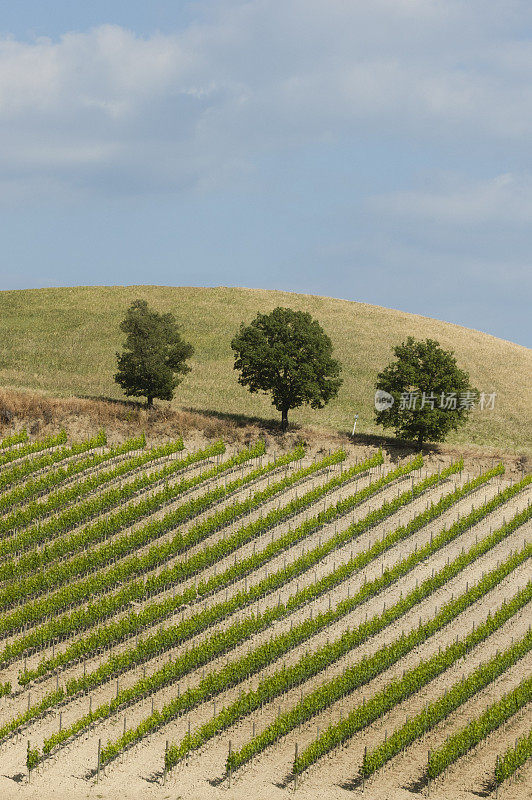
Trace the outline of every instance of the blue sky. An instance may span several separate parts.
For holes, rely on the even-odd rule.
[[[0,229],[4,254],[0,288],[93,284],[235,285],[302,291],[365,301],[451,321],[531,345],[532,233],[532,40],[532,6],[519,0],[447,0],[323,0],[163,2],[28,2],[0,3]]]

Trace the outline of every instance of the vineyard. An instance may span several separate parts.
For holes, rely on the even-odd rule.
[[[152,448],[141,435],[111,446],[103,431],[89,440],[70,442],[63,431],[36,442],[23,431],[0,442],[0,797],[101,797],[282,798],[295,791],[305,798],[404,798],[418,795],[451,800],[477,797],[530,798],[532,783],[532,474],[510,480],[499,463],[472,475],[459,460],[429,467],[419,454],[391,463],[381,451],[280,449],[259,440],[239,449],[216,440],[194,450],[179,439]]]

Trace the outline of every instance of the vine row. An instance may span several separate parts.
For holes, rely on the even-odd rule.
[[[0,564],[0,580],[9,580],[24,575],[72,555],[106,538],[114,532],[112,527],[114,516],[107,517],[108,525],[102,530],[102,526],[86,526],[72,535],[59,538],[60,534],[72,529],[76,524],[98,516],[126,502],[147,487],[151,488],[165,480],[169,476],[224,452],[225,448],[221,441],[203,450],[191,453],[184,458],[171,461],[148,475],[139,477],[84,500],[43,525],[23,531],[20,535],[0,543],[0,556],[23,545],[27,550],[44,539],[53,541],[40,551],[35,550],[7,563]],[[88,477],[80,488],[75,485],[53,495],[36,510],[44,513],[62,507],[70,497],[82,496],[91,493],[100,485],[161,457],[161,448],[128,459],[107,472]],[[177,496],[178,485],[183,493],[196,485],[197,478],[183,478],[179,484],[172,488]],[[35,513],[35,509],[30,507],[27,515]],[[20,515],[26,514],[25,508]]]
[[[509,602],[493,613],[489,612],[486,620],[461,640],[454,642],[444,649],[404,673],[403,677],[390,681],[386,687],[375,695],[366,703],[355,707],[345,719],[331,725],[294,760],[293,768],[294,774],[300,774],[318,760],[388,712],[398,704],[414,694],[448,669],[496,631],[532,599],[532,583],[528,583],[526,587],[516,593]],[[301,710],[306,712],[305,716],[312,716],[351,691],[349,675],[346,671],[346,675],[324,685],[306,699]],[[524,655],[532,646],[532,634],[530,633],[507,652],[508,665]],[[504,656],[500,654],[493,664],[502,664]],[[282,735],[283,723],[282,717],[279,721],[279,735]]]
[[[51,448],[65,443],[67,439],[66,433],[63,429],[59,434],[50,435],[41,440],[33,442],[27,442],[21,447],[15,450],[11,450],[0,454],[0,467],[13,461],[43,450]],[[0,489],[2,484],[0,481]]]
[[[0,542],[0,558],[12,554],[19,556],[19,560],[12,562],[15,566],[19,563],[27,564],[29,570],[32,566],[31,558],[37,558],[34,568],[40,565],[39,559],[46,559],[50,548],[56,545],[64,550],[64,554],[68,555],[71,540],[70,551],[76,552],[76,536],[83,536],[84,547],[91,543],[105,538],[120,530],[120,517],[112,510],[128,501],[144,488],[151,488],[149,481],[143,488],[134,480],[84,500],[80,503],[46,522],[33,525]],[[175,460],[166,466],[170,467],[172,472],[178,472],[213,456],[222,454],[225,450],[223,442],[218,442],[202,450],[190,453],[183,459]],[[110,512],[106,518],[90,525],[85,524],[81,531],[75,531],[71,537],[64,536],[81,524],[97,518],[106,512]],[[24,560],[24,553],[43,545],[42,554],[29,553]],[[178,486],[183,492],[190,488],[181,482]],[[153,486],[161,482],[160,478],[153,477]],[[141,459],[148,454],[144,453],[139,458]],[[176,488],[176,495],[181,493]],[[123,513],[123,509],[117,513]]]
[[[529,732],[518,738],[514,746],[507,749],[503,755],[497,757],[494,776],[496,785],[498,786],[514,774],[528,759],[532,757],[532,728]]]
[[[199,748],[210,738],[261,706],[318,674],[352,650],[397,621],[414,607],[440,588],[480,556],[487,552],[531,517],[532,510],[526,516],[520,514],[449,564],[380,614],[352,629],[345,631],[336,642],[328,643],[313,653],[308,653],[294,665],[282,668],[264,679],[254,691],[250,691],[229,706],[221,710],[219,715],[197,731],[192,738],[184,740],[179,746],[172,744],[167,768],[173,766],[191,750]],[[456,599],[446,604],[433,618],[406,637],[402,636],[398,643],[385,646],[373,658],[378,667],[383,664],[383,653],[392,654],[395,662],[446,625],[493,588],[532,554],[532,547],[513,556]],[[367,591],[361,590],[351,601],[339,603],[334,612],[322,613],[314,619],[308,619],[288,633],[283,634],[242,659],[240,669],[232,665],[240,680],[252,674],[306,639],[325,629],[368,598]],[[214,687],[221,683],[221,673],[212,675],[205,679],[195,692],[189,691],[194,703],[204,701],[214,694]],[[172,713],[183,713],[193,707],[178,700],[173,702]],[[376,596],[383,587],[384,581],[380,578],[374,581],[372,596]],[[250,743],[245,761],[253,756],[256,743]],[[129,731],[126,744],[136,738]]]
[[[246,638],[266,628],[275,620],[283,617],[290,610],[305,602],[305,590],[295,595],[285,606],[281,604],[233,625],[226,631],[217,632],[210,638],[185,653],[173,662],[165,665],[151,676],[143,679],[117,695],[115,699],[78,720],[69,728],[56,735],[44,744],[46,752],[62,742],[77,734],[87,726],[114,713],[120,708],[179,679],[185,674],[240,644]],[[153,725],[159,726],[163,717],[166,721],[177,713],[182,713],[188,703],[213,696],[215,687],[220,691],[265,666],[264,660],[267,664],[335,620],[330,612],[303,624],[252,652],[237,663],[233,663],[203,681],[198,688],[197,693],[189,692],[166,707],[158,714],[142,722],[136,730],[127,734],[127,741],[121,739],[117,747],[127,746],[135,738],[141,736]],[[160,652],[171,644],[168,640],[172,633],[172,644],[183,643],[185,636],[180,632],[176,638],[175,631],[160,631],[150,642],[144,641],[124,659],[122,654],[88,676],[67,683],[66,693],[72,695],[82,690],[86,691],[102,681],[102,677],[110,678],[109,669],[111,663],[115,668],[113,675],[118,673],[117,665],[120,660],[120,669],[128,668]],[[180,624],[181,629],[192,628],[193,635],[199,632],[197,620],[189,619]],[[338,617],[348,612],[343,602],[338,606]],[[212,612],[206,609],[199,617],[211,616]],[[235,610],[237,597],[233,598],[231,611]],[[110,749],[105,751],[104,757],[112,757]],[[354,598],[353,604],[361,603],[360,598]],[[248,594],[245,602],[251,602]]]
[[[3,450],[13,446],[14,445],[22,443],[28,441],[28,436],[26,428],[24,428],[17,433],[8,436],[4,438],[0,441],[0,450]]]
[[[214,584],[227,586],[234,581],[238,564],[208,581],[188,587],[178,595],[174,591],[174,595],[158,603],[151,604],[137,613],[131,613],[123,619],[98,628],[93,634],[73,642],[64,652],[41,661],[35,670],[26,671],[19,676],[19,683],[24,684],[51,671],[109,647],[122,639],[143,631],[146,627],[160,621],[188,603],[201,598],[214,589]],[[189,571],[192,576],[199,567],[209,549],[205,549],[185,562],[180,562],[171,568],[175,579],[178,574],[182,580]],[[209,622],[225,619],[232,602],[219,606],[213,606],[208,616]],[[302,474],[307,474],[310,467],[305,467],[291,476],[285,477],[282,482],[284,489],[301,479]],[[155,590],[161,587],[160,581],[165,585],[168,575],[166,571],[151,579],[151,588]],[[322,469],[324,462],[330,464],[333,456],[328,456],[311,469]],[[146,584],[139,582],[136,586],[138,593],[142,592],[146,593]],[[286,509],[293,510],[291,504],[283,509],[276,510],[277,521]],[[253,527],[256,531],[262,528],[260,519],[245,528]],[[305,500],[304,496],[296,501],[298,505]],[[330,486],[330,482],[322,490],[324,494]],[[190,622],[190,630],[194,630],[194,625]],[[336,483],[337,478],[333,478],[331,482]]]
[[[45,642],[44,633],[46,628],[53,638],[62,637],[63,620],[56,621],[52,618],[84,601],[87,597],[103,594],[142,574],[151,570],[193,545],[198,543],[230,521],[238,519],[240,515],[262,502],[265,495],[269,497],[275,493],[278,484],[272,484],[269,488],[261,491],[242,502],[227,506],[186,531],[178,530],[170,540],[162,544],[152,546],[145,554],[125,559],[108,570],[69,583],[54,593],[23,605],[10,614],[0,618],[0,633],[17,632],[26,624],[47,621],[41,628],[33,633],[34,646]],[[301,454],[296,450],[237,479],[181,506],[163,517],[132,533],[128,540],[130,549],[134,550],[147,537],[156,538],[241,488],[278,469],[280,464],[298,458]],[[152,575],[146,580],[139,580],[137,588],[142,587],[142,594],[145,594],[147,585],[155,592],[160,585],[158,581],[159,576]],[[22,652],[17,645],[14,650],[9,644],[0,654],[0,664],[6,659],[11,660],[14,654]],[[90,615],[93,621],[100,621],[105,617],[99,604],[95,613],[92,603]],[[248,451],[242,451],[234,460],[255,457]],[[103,603],[113,603],[113,598],[103,597]],[[117,555],[109,563],[119,559]]]
[[[476,694],[487,686],[525,656],[532,648],[532,634],[530,630],[525,636],[475,669],[467,678],[463,677],[434,702],[427,704],[423,711],[411,718],[376,748],[366,753],[361,769],[361,775],[368,777],[380,768],[392,758],[434,727]],[[454,751],[457,757],[467,751],[468,734],[473,734],[469,742],[474,742],[475,733],[468,729],[460,736],[449,739],[449,748],[445,750],[448,759]],[[521,693],[511,693],[506,712],[520,695],[530,696],[532,689],[532,678],[525,687],[521,687]],[[438,763],[445,764],[445,757],[440,760],[429,761],[429,777],[435,777],[438,773],[436,768]],[[486,717],[482,722],[486,725]]]
[[[130,463],[135,466],[135,459],[139,459],[139,464],[143,463],[140,456],[133,457],[110,470],[90,475],[58,492],[58,487],[70,478],[135,450],[141,450],[145,445],[145,439],[143,435],[133,438],[120,445],[114,446],[101,453],[92,453],[81,461],[70,462],[63,468],[42,475],[18,486],[0,496],[0,509],[4,514],[15,506],[41,495],[50,493],[44,503],[34,499],[32,504],[12,512],[0,521],[0,533],[25,525],[33,520],[51,513],[74,499],[88,493],[114,477],[115,469],[117,477],[127,471],[123,465]],[[156,449],[163,454],[168,445]]]
[[[39,472],[65,459],[82,454],[97,447],[104,447],[107,443],[106,433],[102,431],[93,438],[77,443],[73,443],[70,447],[63,447],[47,452],[42,452],[33,458],[25,459],[24,456],[58,446],[66,442],[66,434],[63,430],[60,434],[48,437],[38,442],[29,443],[18,449],[4,454],[4,458],[10,455],[9,462],[22,459],[21,464],[15,464],[0,472],[0,491],[4,491],[8,487],[32,474]],[[2,456],[0,456],[0,466],[6,462],[2,462]]]
[[[73,643],[64,652],[40,662],[36,669],[22,673],[19,677],[19,683],[26,683],[55,669],[109,647],[164,619],[187,604],[204,598],[223,587],[227,587],[289,547],[302,536],[302,530],[308,534],[308,520],[301,526],[288,532],[270,544],[263,550],[229,567],[218,575],[214,574],[207,580],[191,585],[178,594],[174,591],[173,597],[166,598],[120,620],[98,628],[94,633]],[[138,582],[121,591],[115,600],[124,602],[135,591],[137,597],[145,597],[163,590],[174,582],[194,575],[204,568],[206,560],[216,562],[238,545],[238,539],[244,530],[249,541],[253,532],[257,534],[277,524],[289,514],[294,514],[338,485],[339,476],[272,513],[273,519],[268,515],[235,532],[229,539],[221,539],[217,543],[151,578],[149,583]],[[233,600],[213,606],[209,615],[210,623],[223,620],[236,609],[260,599],[307,569],[310,564],[316,562],[319,554],[330,547],[327,543],[310,551],[294,563],[268,576],[255,587],[238,594],[238,606],[233,606]],[[354,495],[360,503],[370,495],[372,485]],[[30,641],[27,636],[18,642],[17,655]],[[8,645],[9,650],[4,654],[9,658],[14,655],[12,645]],[[374,524],[373,511],[367,518],[367,525]],[[390,483],[396,476],[395,471],[388,476]],[[84,609],[75,616],[78,624]],[[84,611],[93,614],[94,608]],[[326,512],[322,512],[319,516],[321,520]]]
[[[111,658],[96,671],[79,679],[73,679],[66,684],[62,697],[73,696],[96,686],[134,664],[139,663],[160,652],[163,645],[165,649],[177,642],[181,643],[209,625],[213,623],[213,613],[207,609],[195,618],[185,620],[174,630],[161,631],[150,639],[138,643],[134,649],[121,655],[119,669],[115,657]],[[199,658],[201,663],[205,663],[213,657],[205,658],[209,650],[208,644],[203,643],[198,647],[193,648],[180,659],[172,664],[172,673],[166,668],[133,688],[126,691],[126,695],[120,693],[110,706],[104,705],[90,715],[89,722],[113,712],[121,703],[131,702],[136,693],[146,691],[146,681],[170,681],[176,670],[190,669],[192,663]],[[215,648],[225,647],[226,651],[235,647],[242,637],[246,638],[253,633],[255,620],[252,618],[232,626],[221,641],[219,632],[211,638]],[[283,609],[280,605],[260,616],[259,630],[283,614]],[[33,717],[29,708],[23,716],[15,719],[4,728],[0,735],[5,735]],[[61,740],[84,728],[88,718],[84,717],[75,723],[75,729],[64,729]],[[239,599],[227,602],[222,610],[226,616],[237,608]],[[42,714],[42,701],[34,710],[37,715]]]
[[[463,727],[446,740],[444,744],[431,752],[428,761],[426,778],[432,780],[436,778],[452,764],[472,749],[532,700],[532,676],[525,679],[511,691],[507,693],[500,699],[489,705],[487,709],[475,720]]]
[[[155,521],[111,541],[106,542],[112,535],[150,515],[155,511],[225,470],[261,454],[252,450],[245,450],[230,459],[195,476],[183,478],[178,484],[166,486],[161,490],[119,510],[91,525],[86,526],[66,539],[60,539],[51,546],[33,554],[34,568],[42,567],[49,559],[55,561],[47,570],[31,574],[25,579],[4,586],[0,591],[0,608],[4,611],[54,588],[82,579],[87,573],[96,571],[120,559],[164,534],[169,529],[197,514],[225,493],[225,488],[215,489],[180,506],[161,520]],[[131,485],[127,484],[111,490],[100,496],[92,497],[74,509],[69,510],[59,517],[51,519],[45,527],[50,530],[63,525],[64,517],[77,518],[98,517],[107,503],[115,503],[131,494]],[[219,443],[173,463],[171,467],[176,470],[205,459],[222,448],[224,444]],[[68,555],[70,549],[83,552],[69,560],[60,560],[60,554]],[[103,545],[95,550],[88,549],[93,543],[103,541]],[[27,571],[30,566],[30,557],[24,563]],[[23,533],[33,536],[34,528]],[[246,482],[249,476],[232,483]],[[42,533],[42,528],[36,528],[35,535]]]

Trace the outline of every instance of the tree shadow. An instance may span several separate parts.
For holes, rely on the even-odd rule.
[[[147,408],[146,404],[138,400],[125,399],[121,398],[116,398],[103,395],[88,395],[78,394],[77,397],[81,399],[112,404],[118,406],[136,410],[146,410]]]
[[[118,398],[102,395],[76,395],[81,399],[107,403],[121,409],[132,411],[147,411],[153,418],[171,411],[177,414],[181,411],[228,423],[238,428],[253,426],[272,435],[282,436],[286,433],[300,432],[306,426],[296,422],[290,422],[288,428],[283,431],[280,419],[263,417],[241,413],[226,412],[189,406],[184,406],[179,409],[173,408],[169,405],[155,405],[151,408],[147,407],[146,403],[139,400]],[[442,453],[442,448],[436,443],[425,443],[420,449],[417,442],[393,437],[382,434],[361,433],[356,432],[353,436],[349,430],[331,428],[330,432],[344,438],[355,446],[367,446],[383,449],[392,461],[410,457],[416,454],[431,455]]]
[[[441,453],[441,449],[437,443],[425,443],[420,449],[417,442],[379,434],[356,433],[353,437],[350,431],[343,429],[336,429],[332,428],[330,432],[344,437],[354,445],[375,447],[381,449],[387,453],[392,460],[400,459],[420,453],[426,455]],[[195,407],[182,407],[184,411],[232,423],[238,427],[245,427],[252,425],[274,434],[282,434],[288,432],[298,432],[306,427],[302,424],[291,422],[285,432],[281,427],[281,421],[276,418],[271,419],[239,413],[222,412],[210,409],[202,409]]]
[[[301,430],[302,426],[297,423],[291,422],[285,432],[281,427],[281,421],[275,418],[268,419],[266,418],[238,413],[222,412],[209,409],[202,409],[194,407],[183,407],[183,411],[217,419],[221,421],[229,422],[239,427],[245,427],[253,425],[271,433],[281,433],[292,432]]]
[[[143,401],[134,399],[116,398],[103,395],[75,395],[79,399],[95,402],[104,403],[108,408],[109,411],[113,411],[120,416],[125,414],[130,415],[137,414],[144,411],[148,416],[148,419],[152,421],[164,421],[174,415],[178,415],[179,411],[171,407],[169,403],[159,404],[155,403],[150,407]]]
[[[287,432],[281,430],[281,421],[275,418],[268,419],[266,418],[238,413],[221,412],[216,410],[185,406],[178,408],[174,408],[169,405],[162,405],[154,404],[153,408],[148,408],[145,402],[130,399],[118,398],[102,395],[87,395],[79,394],[75,396],[81,399],[107,403],[125,409],[137,411],[149,411],[154,417],[159,412],[166,412],[171,411],[177,414],[181,412],[193,414],[230,423],[241,429],[252,425],[266,431],[273,433],[298,432],[302,426],[296,423],[290,422]]]

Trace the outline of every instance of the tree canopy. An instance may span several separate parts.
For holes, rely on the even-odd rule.
[[[376,421],[384,427],[393,427],[398,437],[416,440],[420,448],[424,441],[443,442],[449,432],[465,423],[473,406],[477,393],[471,386],[468,373],[460,369],[452,351],[443,350],[437,341],[429,339],[420,342],[409,336],[406,341],[394,348],[396,360],[389,364],[377,377],[376,390]],[[381,395],[379,400],[379,392],[388,393],[394,400]]]
[[[341,366],[332,356],[332,342],[320,325],[309,313],[277,306],[270,314],[260,314],[247,326],[242,324],[238,334],[233,338],[231,346],[235,354],[234,369],[240,371],[239,382],[253,393],[261,391],[271,394],[273,406],[281,413],[281,423],[284,430],[288,425],[288,411],[305,403],[317,409],[322,407],[337,395],[342,382],[340,377]]]
[[[146,396],[148,407],[152,406],[154,398],[169,400],[173,399],[175,388],[190,369],[186,362],[193,354],[193,347],[182,338],[176,319],[172,313],[161,314],[149,308],[146,301],[140,299],[133,302],[119,328],[127,335],[124,344],[124,352],[116,354],[118,367],[115,380],[122,388],[127,396]]]

